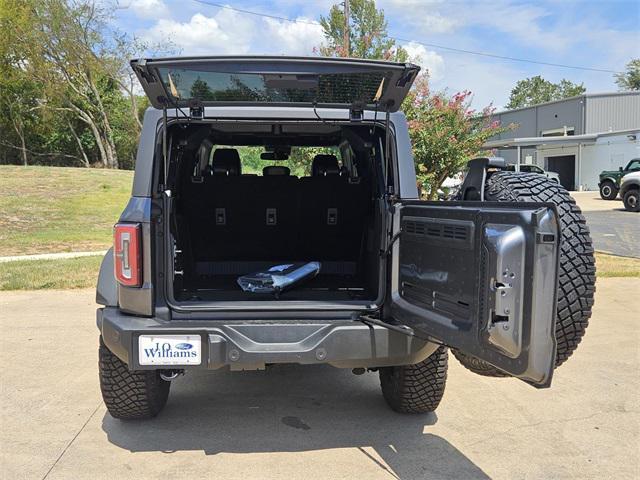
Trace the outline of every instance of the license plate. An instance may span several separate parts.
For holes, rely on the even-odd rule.
[[[141,335],[138,339],[139,365],[201,365],[201,335]]]

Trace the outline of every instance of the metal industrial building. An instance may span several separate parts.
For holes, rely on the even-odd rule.
[[[486,143],[485,147],[497,150],[497,156],[503,157],[510,163],[522,163],[535,164],[547,170],[558,172],[562,185],[571,190],[596,190],[598,186],[598,174],[603,170],[614,170],[624,166],[633,158],[640,158],[640,92],[617,92],[600,94],[586,94],[562,100],[545,103],[530,107],[496,113],[494,117],[503,125],[516,124],[517,128],[500,134]]]

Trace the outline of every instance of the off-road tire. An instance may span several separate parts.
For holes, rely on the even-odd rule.
[[[112,417],[125,420],[144,419],[155,417],[163,408],[166,404],[170,388],[170,382],[163,380],[157,371],[130,371],[127,365],[107,348],[100,336],[99,357],[99,373],[102,396],[105,404]]]
[[[637,189],[633,190],[630,190],[625,193],[623,200],[624,206],[627,211],[638,212],[640,211],[640,191]]]
[[[604,180],[600,186],[600,195],[602,199],[607,200],[615,200],[618,195],[618,189],[614,183],[609,180]]]
[[[443,396],[447,377],[448,357],[447,347],[441,346],[425,360],[415,365],[384,367],[379,369],[379,375],[383,395],[387,403],[394,411],[402,413],[420,413],[433,412],[438,406]]]
[[[485,190],[485,196],[487,201],[518,202],[549,202],[556,205],[558,212],[561,229],[561,244],[558,293],[557,291],[556,336],[557,346],[555,366],[557,367],[566,361],[576,349],[586,331],[594,302],[595,282],[595,262],[592,242],[585,219],[575,201],[563,187],[539,175],[529,173],[499,172],[494,174],[488,179]],[[467,368],[480,375],[496,377],[505,376],[503,372],[483,361],[452,348],[453,355]]]

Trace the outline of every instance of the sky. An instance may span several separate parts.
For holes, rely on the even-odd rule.
[[[510,0],[475,1],[457,0],[377,0],[377,7],[383,9],[388,23],[388,33],[407,49],[413,61],[429,71],[432,89],[453,92],[469,89],[473,95],[473,107],[480,108],[491,104],[499,109],[507,103],[510,91],[518,80],[538,75],[555,82],[564,78],[584,85],[589,93],[618,90],[612,73],[566,68],[493,58],[448,50],[442,47],[479,52],[542,62],[622,72],[629,59],[640,57],[640,0],[539,1],[529,2]],[[115,22],[117,28],[151,43],[171,41],[179,55],[224,55],[243,54],[314,55],[314,49],[324,41],[321,27],[316,23],[338,0],[223,1],[214,0],[118,0]],[[288,21],[221,8],[210,3],[293,20]]]

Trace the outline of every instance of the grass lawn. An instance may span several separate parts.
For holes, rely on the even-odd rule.
[[[28,290],[51,289],[66,289],[87,288],[96,286],[99,269],[102,259],[101,255],[66,259],[44,260],[29,260],[0,263],[0,290]]]
[[[132,171],[74,168],[46,167],[0,166],[0,175],[2,186],[0,190],[0,256],[77,251],[88,251],[106,249],[112,244],[112,228],[126,204],[131,193]]]
[[[0,256],[19,255],[73,251],[88,251],[106,249],[112,244],[112,227],[129,199],[133,172],[98,169],[43,167],[0,166],[0,177],[2,181],[0,192]],[[85,288],[95,286],[101,256],[70,259],[8,262],[0,264],[0,290]],[[597,253],[597,277],[640,277],[640,259],[621,257]]]
[[[102,256],[93,256],[71,259],[41,260],[31,260],[0,263],[0,290],[72,289],[77,288],[91,288],[95,287]],[[640,277],[640,259],[614,256],[598,253],[596,257],[598,277]]]
[[[601,253],[596,253],[596,265],[597,277],[640,277],[640,259],[637,258],[623,257]]]

